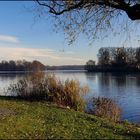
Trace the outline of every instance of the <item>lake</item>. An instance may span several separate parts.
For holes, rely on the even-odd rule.
[[[55,73],[57,77],[58,77],[63,80],[67,79],[67,78],[71,79],[75,79],[80,81],[81,85],[88,85],[90,90],[88,94],[85,96],[85,100],[89,100],[93,97],[99,97],[97,96],[110,98],[116,101],[117,104],[121,107],[122,111],[122,120],[126,119],[134,123],[140,123],[140,74],[136,73],[131,74],[121,73],[88,73],[84,71],[49,71],[49,73]],[[26,75],[22,74],[0,74],[0,94],[2,95],[6,94],[4,92],[8,86],[9,84],[14,83],[19,79],[24,77]]]

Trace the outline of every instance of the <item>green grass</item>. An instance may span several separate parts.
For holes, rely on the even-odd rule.
[[[17,139],[21,138],[28,139],[26,138],[39,139],[47,139],[45,138],[52,139],[56,138],[58,139],[62,138],[67,139],[73,139],[96,138],[100,139],[104,138],[108,139],[109,138],[116,138],[116,139],[120,138],[124,139],[125,138],[130,138],[131,139],[140,137],[140,130],[134,126],[126,124],[116,124],[107,120],[83,113],[78,112],[68,109],[64,109],[48,103],[34,102],[30,102],[14,99],[10,99],[0,98],[0,139],[5,138],[3,139],[11,138],[9,139],[17,138]]]

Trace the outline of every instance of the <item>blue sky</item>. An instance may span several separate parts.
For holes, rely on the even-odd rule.
[[[89,46],[88,40],[86,40],[84,36],[81,36],[73,45],[69,46],[62,32],[57,33],[53,31],[51,22],[43,18],[36,20],[35,16],[36,16],[35,12],[32,12],[35,3],[30,1],[30,2],[24,1],[26,2],[14,1],[16,2],[5,1],[7,2],[2,1],[4,2],[0,2],[0,56],[0,60],[10,60],[25,59],[31,61],[35,59],[40,61],[48,65],[55,65],[78,64],[84,64],[90,59],[96,60],[97,53],[99,48],[101,47],[114,46],[118,46],[125,45],[129,47],[133,44],[133,48],[134,47],[139,45],[137,39],[139,36],[131,38],[131,41],[124,42],[123,35],[116,37],[114,37],[111,35],[103,40],[93,42],[92,46]],[[131,33],[134,34],[136,33]]]

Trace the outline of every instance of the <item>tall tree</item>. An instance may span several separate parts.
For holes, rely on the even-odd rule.
[[[115,54],[114,59],[115,57],[115,61],[114,64],[121,66],[124,66],[126,63],[127,56],[126,51],[124,47],[120,48],[116,48]]]
[[[136,51],[136,61],[139,66],[140,64],[140,48],[137,48]]]
[[[99,50],[98,57],[98,61],[99,65],[106,66],[104,65],[109,65],[111,61],[110,60],[110,55],[109,48],[102,48]]]
[[[127,48],[126,53],[126,57],[127,55],[126,60],[126,61],[128,65],[133,65],[131,66],[135,65],[136,61],[136,48]]]
[[[45,70],[45,65],[44,65],[40,62],[36,60],[34,60],[31,65],[32,70],[35,71],[40,71]]]

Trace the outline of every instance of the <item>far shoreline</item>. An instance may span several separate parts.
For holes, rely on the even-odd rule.
[[[72,69],[66,70],[65,69],[63,70],[64,69],[58,70],[54,69],[56,70],[45,70],[40,72],[51,73],[61,73],[59,72],[66,73],[70,73],[68,72],[72,73],[70,72],[80,73],[84,72],[85,73],[114,73],[118,74],[116,73],[120,74],[118,73],[131,74],[132,73],[133,74],[134,73],[139,74],[140,72],[140,70],[129,70],[121,69],[115,70],[109,69],[111,70],[103,69],[98,70],[100,69],[85,70],[70,70]],[[34,71],[0,71],[0,75],[7,74],[28,74],[36,72]]]

